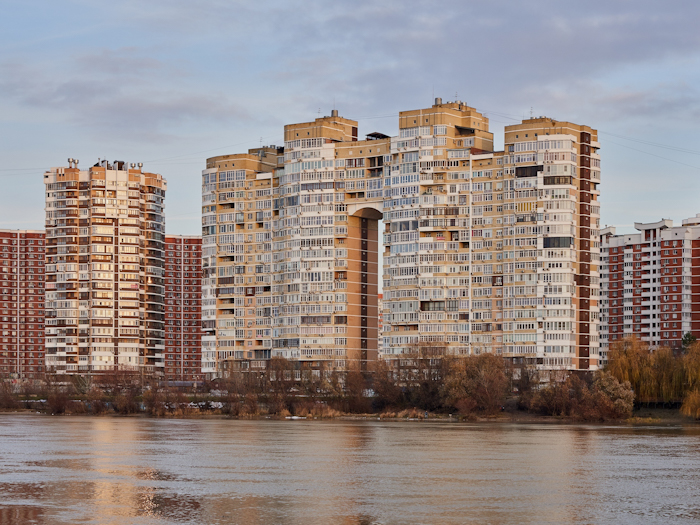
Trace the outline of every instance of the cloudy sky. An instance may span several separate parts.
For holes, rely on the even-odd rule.
[[[700,2],[647,0],[567,2],[555,1],[350,1],[259,2],[224,0],[74,1],[0,0],[0,228],[43,228],[43,170],[65,164],[68,157],[79,158],[83,168],[103,158],[145,163],[144,169],[162,173],[170,182],[166,203],[168,233],[197,234],[200,230],[200,172],[208,156],[238,152],[262,144],[282,144],[283,124],[310,120],[337,107],[342,115],[360,121],[360,134],[372,132],[397,133],[398,111],[431,106],[434,95],[447,100],[461,99],[488,115],[500,147],[503,127],[533,113],[589,125],[600,131],[602,166],[602,223],[630,227],[634,221],[655,221],[662,217],[678,220],[700,212]]]

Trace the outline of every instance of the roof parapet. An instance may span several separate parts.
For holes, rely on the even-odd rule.
[[[654,223],[639,223],[635,222],[634,225],[635,229],[642,231],[647,230],[662,229],[666,229],[673,228],[673,220],[669,219],[663,219]]]
[[[682,223],[683,226],[693,226],[700,225],[700,212],[693,217],[686,219],[683,220]]]

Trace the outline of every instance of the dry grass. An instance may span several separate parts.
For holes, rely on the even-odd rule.
[[[397,418],[420,419],[425,419],[425,412],[421,410],[414,408],[411,409],[403,410],[397,414]]]
[[[332,418],[342,416],[343,413],[331,407],[324,403],[307,403],[295,409],[295,415],[300,417],[327,418]]]

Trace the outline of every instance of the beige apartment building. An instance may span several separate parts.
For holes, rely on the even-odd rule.
[[[202,175],[202,328],[202,372],[209,378],[218,376],[225,367],[260,367],[271,357],[272,341],[272,299],[271,284],[272,250],[273,188],[283,167],[281,148],[272,146],[253,150],[248,153],[215,157],[207,160],[207,168]]]
[[[280,355],[299,363],[299,375],[306,369],[321,372],[369,369],[378,356],[378,337],[382,337],[382,358],[393,360],[425,351],[431,355],[468,355],[490,351],[514,362],[548,371],[598,368],[599,252],[598,240],[600,164],[596,131],[586,126],[539,117],[505,128],[505,151],[494,152],[488,118],[460,101],[444,103],[437,98],[433,107],[399,113],[399,137],[373,133],[358,141],[357,122],[333,114],[309,122],[285,126],[285,148],[263,148],[244,154],[210,158],[203,173],[204,324],[203,371],[211,378],[233,369],[264,368],[267,358]],[[383,251],[383,332],[378,334],[379,249]]]
[[[78,169],[78,160],[70,159],[67,167],[52,168],[44,174],[46,193],[45,326],[46,372],[60,374],[105,373],[117,370],[139,371],[162,376],[164,362],[164,201],[166,182],[162,175],[142,172],[142,166],[118,161],[110,162],[102,160],[84,170]]]

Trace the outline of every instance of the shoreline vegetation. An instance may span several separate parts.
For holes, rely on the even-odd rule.
[[[29,383],[0,382],[0,412],[37,412],[56,415],[134,416],[174,418],[410,420],[537,423],[548,422],[626,422],[632,424],[681,424],[700,421],[700,343],[694,342],[676,353],[665,347],[652,350],[636,338],[627,338],[611,346],[608,356],[609,363],[604,371],[567,373],[551,377],[545,383],[532,368],[507,366],[503,358],[490,354],[456,358],[431,355],[430,347],[420,348],[392,365],[380,361],[375,372],[318,373],[295,369],[295,362],[273,358],[264,372],[247,372],[235,374],[228,378],[189,386],[174,386],[125,372],[116,372],[99,376],[47,377],[45,381]]]
[[[112,410],[98,414],[82,411],[67,411],[62,414],[53,414],[49,412],[23,408],[0,409],[0,417],[14,415],[28,415],[40,417],[60,416],[69,418],[80,417],[191,420],[292,421],[356,421],[379,422],[398,422],[465,423],[522,424],[581,424],[604,425],[661,426],[698,425],[699,421],[682,415],[676,408],[645,408],[635,409],[630,417],[621,419],[583,420],[566,416],[551,416],[521,411],[511,411],[507,409],[501,413],[490,415],[471,415],[431,413],[426,417],[424,412],[412,409],[396,413],[338,414],[295,416],[272,415],[266,414],[233,416],[219,412],[177,411],[160,416],[154,416],[144,411],[127,414],[122,414]]]

